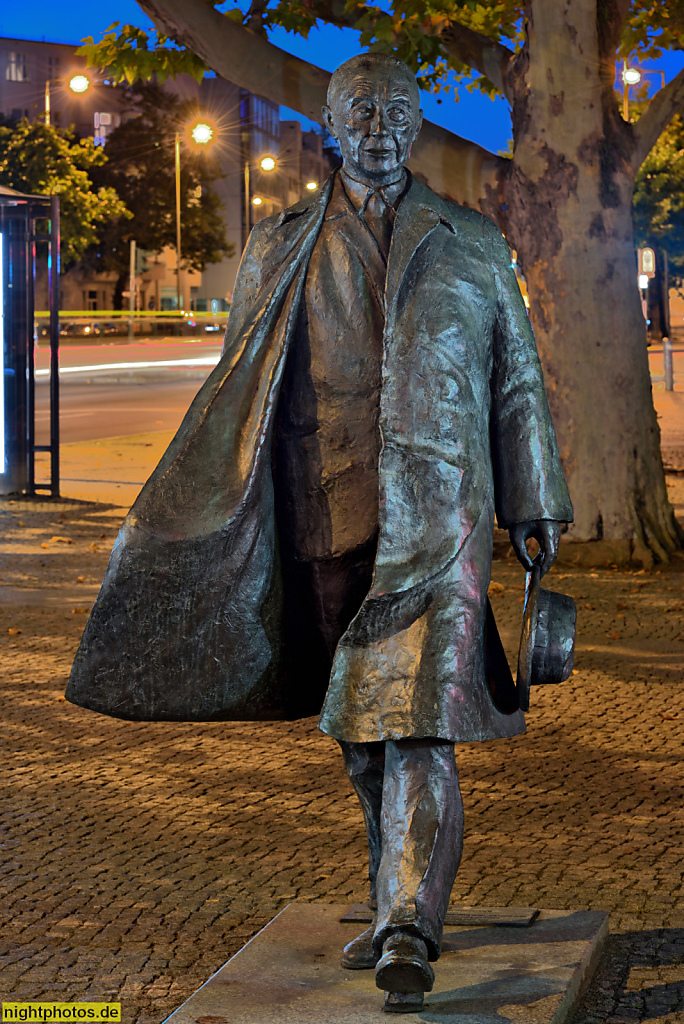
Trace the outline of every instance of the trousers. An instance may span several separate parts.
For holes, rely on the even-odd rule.
[[[426,943],[429,960],[437,960],[440,955],[443,923],[461,856],[463,841],[463,809],[452,742],[433,739],[408,739],[365,744],[339,741],[347,773],[360,801],[367,833],[369,856],[370,905],[377,913],[373,944],[378,956],[386,938],[398,931],[416,935]]]
[[[444,917],[461,856],[463,839],[463,809],[452,741],[435,738],[408,738],[400,740],[371,743],[340,742],[346,771],[360,801],[366,828],[369,853],[370,904],[378,912],[373,942],[379,956],[385,939],[394,932],[404,931],[424,939],[430,960],[439,958]],[[314,666],[324,665],[329,671],[336,646],[364,599],[372,578],[376,544],[376,537],[369,544],[340,557],[290,564],[288,574],[291,590],[288,601],[289,631],[304,687]]]

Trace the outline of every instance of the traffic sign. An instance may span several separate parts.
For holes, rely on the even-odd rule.
[[[656,271],[656,261],[654,248],[649,247],[645,247],[638,250],[639,268],[639,274],[652,279],[655,275]]]

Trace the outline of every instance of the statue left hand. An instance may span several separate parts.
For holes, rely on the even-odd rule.
[[[560,523],[554,520],[533,520],[515,524],[509,528],[509,537],[516,555],[523,566],[527,571],[531,570],[533,563],[526,546],[527,540],[534,538],[540,544],[541,560],[541,577],[550,569],[557,557],[560,535]]]

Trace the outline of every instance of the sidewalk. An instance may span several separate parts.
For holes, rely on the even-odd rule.
[[[317,731],[314,719],[290,723],[129,723],[99,716],[65,703],[63,693],[73,656],[123,516],[171,438],[168,431],[62,447],[65,500],[57,502],[0,501],[0,684],[2,691],[0,802],[0,1000],[121,1000],[125,1024],[158,1024],[291,899],[354,903],[366,898],[366,854],[360,810],[345,777],[336,745]],[[684,555],[654,572],[554,567],[545,585],[573,595],[579,609],[576,669],[568,683],[534,690],[527,734],[512,741],[459,745],[457,755],[466,811],[466,849],[451,901],[467,905],[517,905],[610,911],[612,939],[576,1024],[674,1024],[684,1022],[684,774],[682,770]],[[491,599],[509,658],[516,654],[523,597],[523,572],[508,552],[494,561]],[[684,394],[657,395],[667,462],[684,432]],[[670,494],[684,519],[684,475],[669,475]]]

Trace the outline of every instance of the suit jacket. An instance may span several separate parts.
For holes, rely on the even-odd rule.
[[[531,328],[503,238],[487,217],[444,201],[413,179],[398,211],[388,262],[380,421],[383,441],[379,467],[379,539],[372,587],[337,650],[321,720],[323,731],[350,741],[427,735],[466,741],[511,735],[524,729],[522,714],[495,680],[487,684],[486,635],[497,641],[487,603],[494,509],[501,527],[529,519],[571,520],[572,515]],[[282,601],[271,471],[271,434],[288,347],[296,323],[307,267],[332,189],[330,179],[318,193],[254,228],[242,260],[221,359],[192,404],[178,432],[123,524],[72,670],[66,697],[75,703],[124,718],[190,720],[293,717],[318,711],[328,680],[304,693],[298,687],[296,669],[282,660]]]

